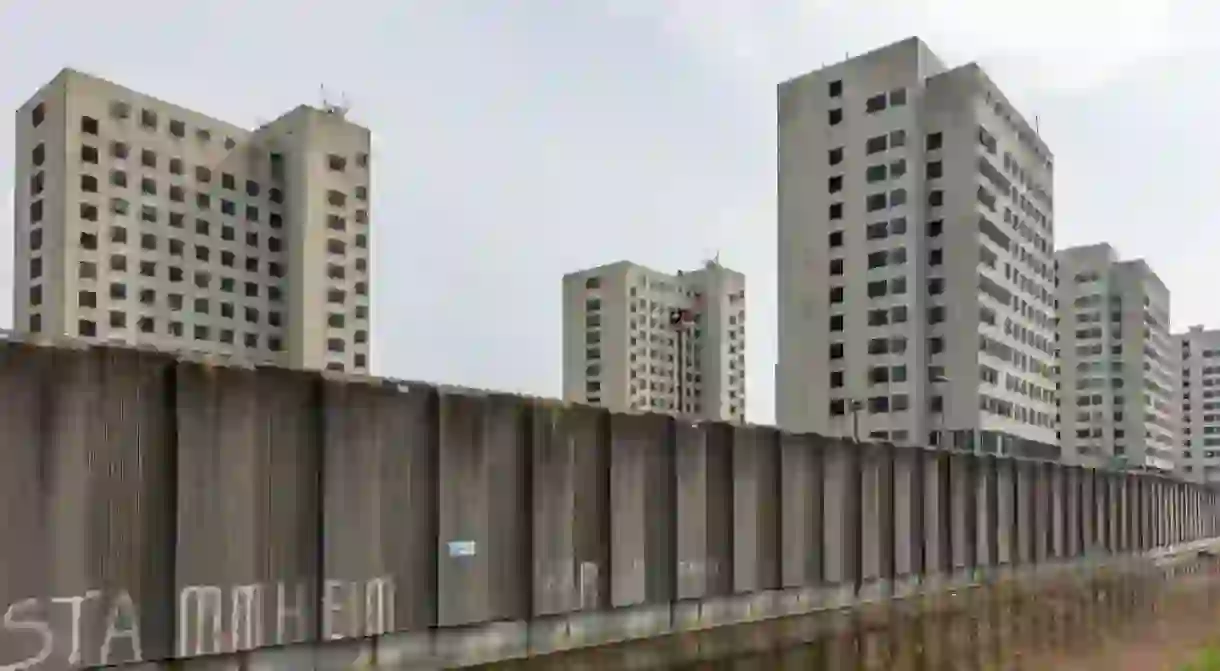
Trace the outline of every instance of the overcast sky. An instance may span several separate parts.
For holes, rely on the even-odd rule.
[[[977,59],[1029,119],[1036,115],[1056,158],[1057,246],[1109,240],[1126,256],[1144,256],[1173,291],[1174,326],[1220,322],[1220,210],[1210,200],[1219,186],[1220,4],[1199,2],[1029,0],[1019,3],[982,0],[397,0],[365,1],[209,0],[205,2],[0,0],[0,98],[12,111],[62,67],[71,66],[230,121],[252,127],[302,102],[318,104],[320,86],[349,95],[354,120],[374,130],[373,236],[373,367],[379,374],[549,395],[561,394],[560,282],[563,272],[625,258],[665,270],[693,267],[719,251],[722,262],[748,275],[748,413],[754,422],[772,420],[775,348],[775,85],[781,80],[910,35],[921,35],[951,66]],[[0,324],[10,323],[11,210],[0,210]],[[13,115],[0,115],[0,184],[12,194]]]

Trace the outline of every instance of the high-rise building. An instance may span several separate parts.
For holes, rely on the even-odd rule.
[[[1060,360],[1059,394],[1062,458],[1066,461],[1094,467],[1117,467],[1171,472],[1177,459],[1177,354],[1169,332],[1170,292],[1143,259],[1121,261],[1113,248],[1105,243],[1064,249],[1056,254],[1059,283],[1057,287]]]
[[[708,262],[702,269],[670,275],[625,261],[568,274],[563,278],[564,400],[595,405],[618,411],[649,411],[737,422],[745,422],[745,277],[714,262]]]
[[[921,40],[911,38],[787,81],[778,86],[779,178],[777,419],[783,428],[906,443],[943,445],[1022,455],[1056,457],[1054,354],[1052,155],[1036,131],[975,63],[949,69]]]
[[[17,111],[15,226],[15,326],[18,331],[195,352],[292,367],[367,372],[369,367],[369,177],[369,131],[345,119],[343,109],[300,106],[256,130],[245,129],[66,68]]]
[[[1220,484],[1220,330],[1207,330],[1200,326],[1193,326],[1188,332],[1175,335],[1180,377],[1180,429],[1181,447],[1178,460],[1182,476],[1194,480]]]

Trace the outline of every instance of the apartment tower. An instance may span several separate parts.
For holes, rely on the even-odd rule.
[[[778,313],[777,420],[789,430],[1032,456],[1056,457],[1054,363],[1052,155],[1036,131],[975,63],[949,69],[920,39],[911,38],[787,81],[778,86]]]
[[[563,278],[564,400],[595,405],[618,411],[648,411],[734,422],[745,422],[745,277],[713,261],[696,271],[667,274],[625,261],[568,274]]]
[[[15,327],[22,332],[202,353],[252,362],[363,373],[369,371],[369,131],[345,119],[343,109],[300,106],[256,130],[245,129],[66,68],[16,112]]]
[[[1178,454],[1182,477],[1210,483],[1220,483],[1220,330],[1206,330],[1201,326],[1193,326],[1188,332],[1175,335],[1180,375],[1180,425],[1181,448]]]
[[[1060,430],[1064,461],[1089,466],[1170,472],[1177,459],[1177,351],[1169,333],[1170,292],[1142,259],[1121,261],[1113,248],[1105,243],[1064,249],[1057,253],[1060,367]]]

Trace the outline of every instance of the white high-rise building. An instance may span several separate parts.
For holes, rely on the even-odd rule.
[[[1178,461],[1182,476],[1190,479],[1220,484],[1220,330],[1207,330],[1200,326],[1193,326],[1188,332],[1175,335],[1180,377],[1180,429],[1181,447]]]
[[[195,352],[292,367],[367,372],[369,368],[370,288],[369,131],[345,119],[343,109],[301,106],[252,131],[67,68],[17,110],[15,226],[15,328],[23,332]]]
[[[624,261],[564,275],[563,282],[564,400],[597,405],[616,411],[649,411],[737,422],[745,422],[745,277],[714,262],[708,262],[702,269],[670,275]]]
[[[777,419],[782,428],[907,443],[947,445],[1023,455],[1057,456],[1054,385],[1053,158],[1037,132],[975,63],[949,69],[919,39],[911,38],[782,83],[778,88],[779,168]]]
[[[1105,243],[1064,249],[1056,254],[1058,277],[1060,372],[1060,430],[1063,461],[1095,467],[1107,466],[1171,472],[1177,459],[1177,352],[1169,332],[1170,292],[1143,259],[1121,261],[1113,248]]]

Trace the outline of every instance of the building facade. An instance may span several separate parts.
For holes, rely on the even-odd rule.
[[[1175,336],[1181,384],[1180,389],[1180,441],[1179,464],[1182,476],[1190,479],[1212,483],[1220,482],[1220,330],[1208,330],[1196,325],[1187,332]]]
[[[248,130],[73,70],[63,70],[17,111],[16,155],[14,325],[18,331],[206,354],[302,368],[368,372],[370,318],[369,131],[345,119],[342,110],[301,106],[256,130]]]
[[[1177,460],[1177,351],[1170,335],[1170,292],[1143,259],[1122,261],[1112,247],[1105,243],[1064,249],[1057,253],[1060,363],[1060,427],[1064,461],[1095,467],[1116,467],[1171,472]]]
[[[911,443],[945,445],[1032,456],[1056,457],[1054,358],[1052,154],[1034,130],[975,63],[950,69],[918,39],[911,38],[782,83],[778,89],[779,174],[777,420],[784,429]]]
[[[564,400],[590,404],[618,411],[648,411],[734,422],[745,422],[745,276],[711,261],[699,270],[668,275],[627,261],[567,274],[563,279]]]

